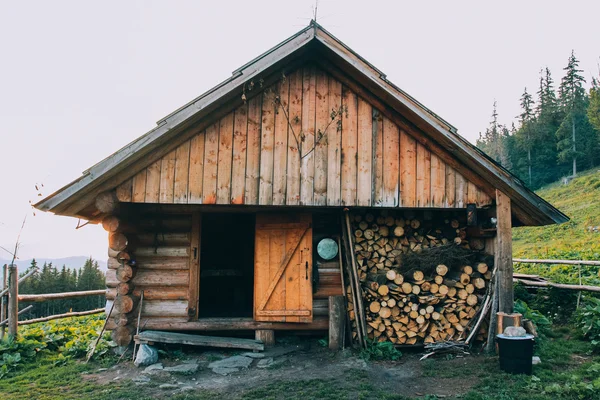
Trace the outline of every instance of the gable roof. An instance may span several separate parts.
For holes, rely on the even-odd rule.
[[[367,90],[400,115],[412,126],[425,136],[428,142],[441,147],[454,156],[469,172],[478,176],[485,182],[507,194],[513,202],[513,214],[522,225],[542,225],[567,222],[569,218],[531,191],[517,178],[459,135],[454,127],[389,81],[384,74],[312,20],[310,25],[266,52],[234,71],[231,77],[157,122],[157,126],[153,129],[87,170],[77,179],[34,205],[38,209],[62,215],[82,216],[80,211],[93,202],[94,194],[103,188],[114,187],[120,183],[116,178],[136,162],[142,159],[180,133],[239,95],[245,83],[269,71],[273,71],[292,60],[299,59],[310,51],[317,51],[344,73],[360,82]]]

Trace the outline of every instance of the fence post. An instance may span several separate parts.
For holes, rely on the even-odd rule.
[[[578,264],[579,280],[579,285],[582,286],[582,281],[581,268],[581,264]],[[581,292],[580,290],[578,296],[577,300],[576,309],[579,309],[580,305],[581,296]]]
[[[2,295],[0,298],[0,321],[4,321],[7,317],[7,295]],[[0,286],[2,290],[6,289],[8,280],[8,267],[6,263],[3,266],[1,286]],[[5,333],[5,326],[3,325],[0,329],[0,340],[4,339]]]
[[[18,319],[18,269],[17,265],[12,264],[8,269],[9,292],[8,307],[8,333],[9,339],[17,339]]]

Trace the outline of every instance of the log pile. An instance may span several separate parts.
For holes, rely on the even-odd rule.
[[[466,220],[458,218],[435,220],[426,212],[418,214],[411,211],[405,213],[383,210],[378,212],[354,213],[352,217],[353,246],[364,305],[367,335],[368,339],[410,345],[464,339],[475,324],[491,278],[493,258],[483,255],[483,241],[478,238],[467,238]],[[357,338],[356,309],[349,286],[347,292],[349,315],[352,322],[353,336]],[[483,340],[486,329],[484,325],[475,337]]]
[[[102,226],[109,234],[109,242],[107,267],[114,271],[118,282],[114,291],[108,298],[114,302],[114,307],[107,324],[107,329],[112,330],[111,337],[118,346],[127,346],[131,343],[135,329],[135,309],[139,300],[134,293],[134,288],[131,282],[136,273],[135,263],[132,259],[131,252],[132,246],[126,235],[125,223],[114,215],[108,215],[102,219]],[[102,205],[105,211],[116,210],[116,203],[109,202],[105,199],[112,199],[112,196],[98,196],[103,200]],[[109,205],[113,207],[109,209]]]

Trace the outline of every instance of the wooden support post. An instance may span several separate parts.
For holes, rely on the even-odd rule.
[[[8,312],[8,333],[9,339],[17,339],[18,319],[18,268],[15,264],[8,267],[8,283],[9,287]]]
[[[514,305],[513,280],[512,247],[511,199],[502,192],[496,189],[496,207],[497,229],[495,256],[495,264],[498,269],[498,306],[499,311],[512,314]]]
[[[4,321],[7,317],[7,295],[2,295],[4,296],[0,296],[0,321]],[[3,266],[1,286],[2,290],[6,289],[8,280],[8,267],[6,264]],[[5,331],[5,326],[3,325],[0,329],[0,340],[4,339]]]
[[[274,330],[256,330],[255,333],[255,339],[263,342],[265,347],[272,346],[275,344],[275,337]]]
[[[342,344],[344,332],[345,320],[345,307],[344,296],[329,296],[329,350],[338,350],[342,348]]]

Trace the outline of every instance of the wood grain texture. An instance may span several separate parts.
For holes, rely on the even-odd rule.
[[[497,281],[499,311],[512,314],[514,306],[513,279],[512,246],[512,221],[511,202],[510,198],[500,191],[496,189],[496,210],[497,226],[494,261],[495,265],[498,269],[498,283]]]
[[[477,193],[478,191],[476,185],[469,181],[467,182],[466,199],[466,203],[469,204],[477,204]]]
[[[373,174],[372,170],[373,158],[373,111],[371,105],[361,98],[358,98],[357,116],[358,120],[357,124],[358,128],[357,133],[358,137],[357,158],[357,205],[362,206],[370,206],[372,201],[372,192]]]
[[[330,110],[335,113],[334,121],[328,130],[327,135],[328,140],[327,181],[327,205],[332,206],[341,206],[341,136],[342,113],[340,112],[342,104],[342,84],[335,79],[329,78],[329,92],[328,101]]]
[[[275,93],[271,87],[263,93],[262,106],[261,136],[260,165],[259,204],[273,204],[273,160],[275,116]]]
[[[358,100],[356,94],[347,88],[343,86],[342,95],[342,103],[343,107],[342,118],[342,137],[341,160],[342,164],[341,169],[341,199],[342,205],[349,206],[356,206],[357,192],[357,113]]]
[[[193,137],[190,141],[190,159],[189,166],[188,189],[188,203],[193,204],[202,203],[203,184],[204,172],[204,161],[205,151],[204,149],[206,133],[204,132]]]
[[[217,200],[217,177],[218,165],[219,139],[219,124],[218,122],[206,128],[206,135],[204,149],[205,149],[204,158],[204,169],[202,197],[202,204],[215,204]]]
[[[432,207],[439,208],[443,208],[445,205],[445,201],[446,165],[437,155],[433,154],[431,156],[431,198],[430,203]]]
[[[400,132],[397,126],[391,121],[384,117],[383,122],[383,168],[384,172],[383,177],[383,206],[392,207],[397,207],[400,203],[400,155],[401,151]]]
[[[132,200],[133,202],[140,203],[145,201],[146,191],[146,185],[147,167],[133,177]]]
[[[285,205],[287,177],[287,158],[289,122],[289,79],[286,77],[279,82],[277,99],[275,112],[274,133],[273,170],[273,184],[272,205]]]
[[[244,204],[245,187],[246,177],[247,138],[248,124],[247,118],[248,108],[248,104],[244,105],[235,110],[234,119],[233,152],[231,175],[231,204]]]
[[[431,163],[431,154],[425,147],[420,144],[417,144],[417,154],[416,175],[417,179],[416,188],[416,207],[430,207],[431,178],[430,173]]]
[[[418,136],[413,129],[404,125],[376,107],[386,105],[344,80],[344,85],[327,73],[311,64],[289,73],[275,84],[267,87],[202,131],[185,141],[129,179],[115,186],[118,198],[123,202],[154,203],[315,206],[342,206],[464,208],[468,202],[484,208],[494,203],[490,190],[477,179],[465,179],[473,173],[461,169],[459,164],[435,145]]]
[[[467,182],[463,175],[456,171],[455,174],[456,181],[455,184],[455,207],[460,208],[465,208],[467,203]]]
[[[381,114],[377,109],[373,108],[373,116],[372,114],[373,121],[372,125],[373,147],[372,169],[373,179],[372,201],[374,206],[379,206],[383,205],[384,199],[384,161],[383,157],[384,153],[383,146],[383,118]]]
[[[131,202],[132,200],[132,196],[133,178],[131,178],[122,183],[117,187],[116,191],[117,199],[121,202]]]
[[[244,195],[245,204],[258,204],[258,195],[260,172],[259,173],[260,163],[261,141],[261,118],[262,96],[259,95],[249,100],[248,104],[247,149],[246,174],[245,179],[245,197]]]
[[[174,194],[173,203],[187,203],[188,201],[189,166],[190,158],[190,141],[186,141],[176,149],[175,173],[174,176]]]
[[[316,78],[314,66],[308,66],[303,69],[303,91],[302,114],[302,136],[301,140],[300,181],[300,205],[309,205],[313,204],[314,185],[314,176],[315,172],[314,167],[315,126],[316,104]]]
[[[255,238],[254,319],[258,321],[303,322],[312,322],[312,270],[312,239],[311,218],[310,214],[280,215],[270,215],[258,214],[257,219]]]
[[[400,154],[401,189],[401,207],[416,207],[417,177],[416,169],[417,155],[417,144],[414,138],[402,131],[401,134],[401,144],[400,146],[402,150]]]
[[[454,168],[450,167],[451,166],[446,165],[445,184],[445,207],[450,208],[454,207],[455,203],[456,195],[456,174]]]
[[[321,69],[316,69],[316,87],[315,92],[316,110],[315,121],[317,142],[314,152],[314,167],[315,171],[314,178],[314,197],[313,204],[317,206],[323,206],[327,204],[328,151],[328,134],[330,130],[335,129],[335,125],[332,124],[331,111],[329,108],[329,78]]]
[[[231,198],[232,165],[233,155],[233,131],[234,113],[230,113],[220,120],[219,134],[218,164],[217,179],[217,204],[230,204]]]
[[[298,205],[300,202],[300,155],[297,141],[299,136],[302,131],[302,112],[303,92],[302,88],[303,78],[301,71],[296,71],[288,76],[290,86],[289,89],[289,109],[290,127],[288,128],[287,149],[287,169],[286,200],[286,205]]]

